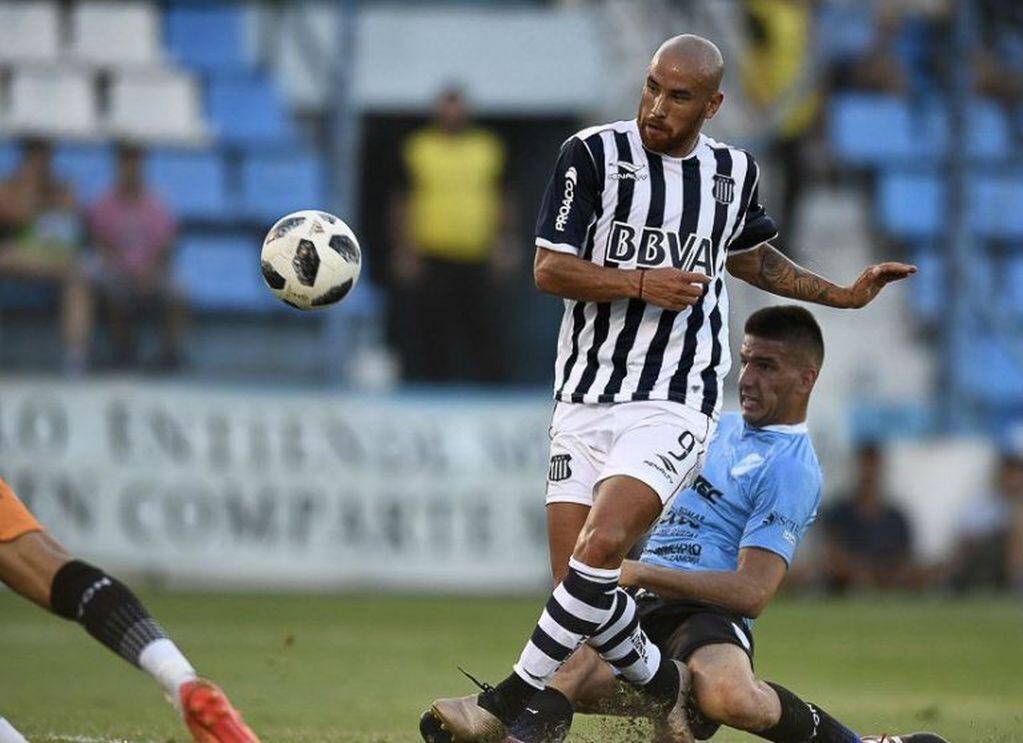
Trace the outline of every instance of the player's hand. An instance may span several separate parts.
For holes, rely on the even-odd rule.
[[[675,268],[646,269],[642,275],[642,286],[639,298],[649,303],[666,309],[678,311],[697,303],[703,295],[706,286],[712,280],[704,274],[683,271]]]
[[[913,265],[895,262],[887,262],[867,267],[853,284],[845,289],[848,294],[847,307],[856,309],[862,308],[873,300],[888,283],[903,280],[917,271],[917,267]]]
[[[621,575],[618,582],[619,586],[626,588],[633,587],[639,587],[637,581],[643,563],[633,560],[626,560],[622,563],[621,570]]]

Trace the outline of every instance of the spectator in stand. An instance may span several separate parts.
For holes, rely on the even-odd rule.
[[[157,366],[162,369],[176,368],[180,363],[180,354],[187,317],[184,299],[171,278],[171,260],[176,230],[175,220],[162,200],[146,187],[142,170],[144,153],[133,145],[123,145],[118,148],[116,183],[92,208],[90,214],[90,232],[98,253],[93,279],[108,306],[112,333],[120,366],[131,364],[135,358],[134,323],[145,309],[154,308],[160,315],[164,341]]]
[[[87,362],[87,347],[92,321],[92,300],[88,283],[80,264],[81,223],[71,188],[57,179],[51,168],[52,149],[48,141],[33,138],[24,141],[20,163],[12,175],[0,184],[0,277],[33,283],[55,285],[61,293],[61,319],[66,370],[73,375],[83,372]]]
[[[836,592],[867,589],[872,590],[905,587],[913,583],[913,541],[910,525],[904,513],[886,499],[882,490],[883,454],[878,441],[861,444],[856,453],[856,481],[853,493],[826,511],[821,519],[824,527],[823,566],[826,587]]]
[[[799,204],[810,177],[808,147],[819,116],[820,100],[812,51],[813,18],[809,0],[746,0],[747,45],[742,59],[743,85],[747,98],[771,133],[771,155],[782,182],[777,190],[781,196],[780,206],[772,211],[780,216],[780,227],[791,243],[797,243],[798,214]]]
[[[395,200],[392,223],[394,238],[393,275],[404,289],[395,298],[407,315],[399,343],[403,369],[406,379],[429,382],[468,382],[487,383],[500,381],[502,371],[499,320],[501,303],[495,293],[515,264],[506,244],[507,200],[502,188],[506,148],[493,133],[472,124],[462,92],[450,87],[437,98],[433,123],[409,136],[403,147],[406,188]]]
[[[959,518],[959,530],[951,574],[953,588],[960,590],[980,588],[1012,589],[1023,592],[1023,421],[1010,428],[1002,438],[994,485],[990,492],[978,498],[964,509]]]

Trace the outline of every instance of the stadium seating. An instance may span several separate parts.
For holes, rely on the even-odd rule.
[[[146,163],[146,174],[150,186],[162,196],[181,219],[221,220],[230,213],[227,172],[222,158],[216,152],[204,151],[158,150],[150,153]]]
[[[969,210],[971,217],[971,227],[980,237],[995,239],[1023,239],[1023,170],[1014,169],[1002,172],[984,172],[978,175],[975,182],[969,190]]]
[[[17,142],[10,140],[0,141],[0,178],[6,178],[14,171],[20,161],[21,155],[21,148]]]
[[[172,56],[189,68],[204,71],[236,71],[245,68],[247,64],[244,46],[244,27],[242,14],[237,8],[224,4],[212,2],[201,5],[187,5],[171,8],[167,11],[165,25],[165,39]]]
[[[162,55],[160,44],[158,9],[151,3],[128,0],[108,1],[96,0],[74,3],[71,13],[71,46],[68,53],[75,59],[92,64],[105,66],[142,65],[153,65],[160,62]]]
[[[835,96],[831,101],[828,119],[829,137],[836,154],[851,163],[859,165],[883,165],[911,157],[914,150],[914,127],[909,110],[904,101],[893,96],[854,93]]]
[[[881,167],[903,164],[911,160],[940,160],[950,153],[950,120],[947,101],[937,98],[912,103],[904,99],[892,96],[858,93],[845,93],[831,100],[829,116],[829,136],[836,153],[846,161],[856,165]],[[996,160],[1006,156],[1012,150],[1012,131],[1008,113],[1003,106],[992,101],[978,100],[969,104],[965,132],[968,155],[979,160]]]
[[[30,3],[19,0],[0,3],[0,63],[55,61],[59,53],[59,14],[58,5],[56,1],[39,0]]]
[[[914,312],[918,318],[925,322],[932,323],[940,319],[946,293],[944,286],[945,279],[943,258],[935,246],[927,244],[912,255],[911,260],[919,268],[918,272],[908,284],[910,301]]]
[[[970,334],[969,341],[962,349],[957,371],[969,392],[979,400],[993,406],[1013,405],[1023,402],[1023,350],[1008,337],[978,328],[975,332]]]
[[[202,118],[200,93],[194,79],[185,74],[167,69],[149,69],[133,71],[121,71],[113,80],[110,91],[110,111],[107,130],[110,135],[145,142],[197,143],[207,138]]]
[[[65,66],[20,67],[15,73],[11,82],[9,106],[2,123],[4,130],[12,136],[27,133],[57,137],[90,137],[98,131],[98,119],[93,93],[93,77],[91,71]]]
[[[186,235],[180,242],[175,258],[174,274],[179,284],[185,290],[189,303],[201,311],[273,311],[285,306],[275,300],[265,287],[259,268],[259,242],[247,234],[227,235]]]
[[[934,171],[901,171],[891,170],[883,174],[879,179],[877,193],[877,212],[881,226],[892,235],[902,238],[929,238],[937,236],[943,220],[946,201],[946,187]]]
[[[241,212],[248,217],[269,224],[290,211],[311,208],[326,208],[325,185],[320,159],[310,153],[298,150],[289,152],[271,153],[251,152],[242,164],[241,177]]]
[[[73,144],[63,144],[54,149],[53,168],[58,176],[70,184],[79,203],[85,205],[91,204],[111,186],[114,180],[114,157],[111,148],[105,145]]]
[[[1005,274],[1005,305],[1016,322],[1023,322],[1023,255],[1017,255],[1009,259]]]
[[[276,145],[293,143],[296,136],[281,99],[271,85],[259,75],[252,74],[216,76],[209,81],[207,96],[207,111],[212,121],[219,141],[225,144],[246,145]]]

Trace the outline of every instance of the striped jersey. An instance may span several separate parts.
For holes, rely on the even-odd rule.
[[[758,167],[750,154],[701,135],[691,154],[681,159],[644,149],[635,119],[585,129],[564,142],[538,214],[536,246],[577,256],[602,266],[625,270],[671,267],[704,273],[712,279],[699,302],[683,311],[670,311],[634,298],[605,302],[567,300],[559,334],[555,374],[555,398],[562,402],[607,403],[641,400],[673,400],[712,416],[718,415],[721,385],[731,363],[727,329],[728,303],[724,275],[726,256],[756,247],[777,235],[775,223],[758,202]]]

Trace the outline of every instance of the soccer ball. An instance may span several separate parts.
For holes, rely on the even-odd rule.
[[[287,304],[301,310],[321,309],[340,302],[357,283],[361,268],[361,251],[357,238],[349,227],[338,217],[322,211],[304,210],[287,215],[275,223],[264,239],[261,254],[261,269],[264,280],[275,296]]]

